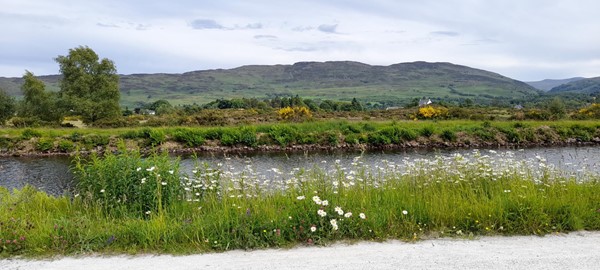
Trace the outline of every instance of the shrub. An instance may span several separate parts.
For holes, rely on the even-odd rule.
[[[279,119],[287,121],[291,121],[298,122],[307,120],[312,119],[312,113],[309,108],[305,107],[286,107],[278,110],[277,112]]]
[[[417,116],[422,119],[440,119],[447,118],[448,116],[448,109],[444,107],[425,106],[418,109],[418,111]]]
[[[75,145],[72,141],[68,140],[60,140],[58,143],[58,149],[60,152],[67,153],[72,152],[74,149],[75,151]]]
[[[387,145],[392,143],[392,140],[384,134],[383,134],[379,132],[374,132],[376,133],[370,133],[367,138],[369,144],[376,146],[380,146]]]
[[[280,145],[282,146],[286,146],[291,143],[295,141],[297,137],[297,130],[294,128],[290,126],[286,125],[273,125],[269,131],[269,136]]]
[[[257,146],[258,141],[257,140],[257,135],[256,128],[254,127],[243,127],[239,130],[238,139],[239,143],[240,143],[246,146],[253,147]]]
[[[447,129],[445,130],[443,130],[441,134],[441,138],[442,138],[447,141],[454,141],[458,138],[457,137],[454,131]]]
[[[47,152],[51,151],[54,147],[54,140],[50,138],[40,138],[36,144],[36,150],[42,152]]]
[[[205,141],[204,137],[202,132],[198,130],[188,129],[178,129],[174,131],[173,136],[174,140],[178,142],[183,143],[188,146],[190,147],[194,147],[201,146]]]
[[[237,144],[238,144],[239,140],[240,134],[237,130],[231,129],[224,129],[221,135],[220,141],[221,145],[228,146],[233,146]]]
[[[40,121],[38,118],[28,117],[13,117],[11,120],[11,122],[13,126],[18,128],[31,127],[36,127],[40,125]]]
[[[419,134],[422,136],[427,137],[431,137],[429,136],[433,135],[434,131],[433,127],[429,126],[427,126],[420,129]]]

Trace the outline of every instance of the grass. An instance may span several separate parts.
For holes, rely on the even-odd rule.
[[[542,235],[554,232],[600,229],[600,178],[595,174],[558,172],[542,160],[515,161],[510,155],[494,157],[480,154],[427,159],[405,160],[402,164],[386,163],[382,166],[368,167],[357,156],[351,165],[325,164],[312,168],[295,168],[290,173],[273,169],[275,176],[267,178],[248,167],[243,171],[231,171],[223,163],[211,167],[199,161],[189,176],[179,171],[177,160],[166,159],[164,155],[152,155],[144,159],[136,152],[123,151],[87,161],[78,160],[74,168],[80,182],[74,196],[52,197],[30,187],[10,192],[0,187],[0,256],[49,256],[58,254],[105,253],[189,253],[293,246],[297,244],[324,245],[337,240],[370,240],[379,241],[392,238],[410,241],[436,236],[501,235],[528,234]]]

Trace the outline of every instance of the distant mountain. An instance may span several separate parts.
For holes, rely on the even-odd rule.
[[[120,81],[122,105],[132,106],[137,102],[147,102],[165,98],[174,104],[206,103],[221,98],[270,98],[278,96],[298,95],[304,98],[340,100],[349,100],[356,98],[363,102],[372,102],[384,104],[401,104],[417,98],[426,97],[431,98],[435,101],[456,101],[468,98],[476,102],[488,103],[497,100],[516,99],[540,95],[540,91],[524,83],[491,72],[449,63],[437,63],[419,62],[403,63],[386,66],[374,66],[357,62],[338,61],[334,62],[301,62],[290,65],[254,65],[228,69],[194,71],[181,74],[144,74],[122,75]],[[0,86],[15,95],[20,94],[20,79],[12,78],[0,78]],[[48,83],[50,89],[57,89],[57,76],[41,76],[40,79]]]
[[[575,78],[561,79],[547,79],[540,81],[535,81],[525,82],[528,84],[537,89],[544,91],[548,91],[557,86],[584,79],[586,79],[582,77],[573,77]]]
[[[589,94],[600,93],[600,77],[584,79],[572,82],[555,87],[551,89],[548,93],[576,93]]]

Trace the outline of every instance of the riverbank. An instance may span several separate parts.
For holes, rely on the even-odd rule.
[[[8,270],[61,269],[59,270],[82,269],[92,270],[109,268],[114,270],[127,269],[303,269],[527,269],[596,269],[600,263],[599,249],[597,245],[600,241],[600,232],[579,231],[566,234],[555,234],[543,236],[482,237],[470,240],[451,238],[443,238],[410,243],[397,241],[373,242],[361,242],[350,244],[339,243],[324,247],[311,247],[305,246],[288,249],[273,249],[250,251],[239,251],[181,256],[161,255],[111,256],[56,257],[50,260],[38,260],[10,259],[0,260],[0,268]]]
[[[486,148],[552,146],[600,145],[600,123],[593,121],[534,121],[522,122],[502,121],[490,122],[486,121],[392,122],[371,122],[323,121],[321,122],[268,124],[230,127],[169,127],[105,129],[8,129],[0,131],[0,156],[37,156],[70,155],[76,152],[83,153],[116,151],[119,145],[129,149],[140,149],[143,153],[157,150],[175,153],[212,152],[223,153],[230,153],[315,151],[395,149],[419,149]]]

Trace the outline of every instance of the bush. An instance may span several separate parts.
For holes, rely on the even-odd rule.
[[[11,122],[13,126],[18,128],[31,127],[36,127],[40,126],[40,121],[38,118],[26,117],[13,117],[11,120]]]
[[[58,142],[58,149],[60,152],[67,153],[72,152],[74,149],[75,151],[75,145],[72,141],[68,140],[62,140]]]
[[[239,132],[238,139],[239,137],[239,143],[246,146],[252,147],[256,147],[258,142],[257,139],[257,135],[256,128],[254,127],[242,127]]]
[[[379,132],[374,132],[376,133],[370,133],[367,138],[369,144],[376,146],[380,146],[387,145],[392,143],[392,140],[384,134],[383,134]]]
[[[442,130],[441,137],[442,138],[447,141],[451,141],[451,142],[456,140],[457,138],[457,137],[454,131],[447,129],[443,131]]]
[[[146,139],[147,144],[151,146],[156,146],[161,144],[165,142],[166,140],[166,136],[164,132],[164,131],[157,129],[151,129],[147,128],[142,131],[143,132]]]
[[[114,128],[125,127],[129,126],[129,124],[126,119],[125,120],[122,116],[117,118],[110,118],[101,119],[97,121],[93,122],[93,126],[97,127],[108,128]]]
[[[434,131],[433,127],[429,126],[427,126],[420,129],[419,134],[422,136],[427,137],[431,137],[429,136],[433,135]]]
[[[183,143],[189,147],[194,147],[201,146],[205,141],[204,137],[202,132],[198,130],[188,129],[178,129],[174,131],[173,136],[174,140],[178,142]]]
[[[286,125],[273,125],[269,131],[269,136],[281,146],[286,146],[294,142],[298,136],[297,135],[297,130],[294,128],[290,126]]]
[[[40,138],[36,144],[36,150],[42,152],[47,152],[51,151],[54,147],[54,140],[50,138]]]
[[[303,106],[301,107],[286,107],[278,110],[277,112],[279,119],[287,121],[291,121],[298,122],[312,119],[312,113],[309,108]]]
[[[237,130],[233,129],[224,129],[221,135],[220,141],[222,146],[233,146],[239,143],[239,140],[240,134]]]

